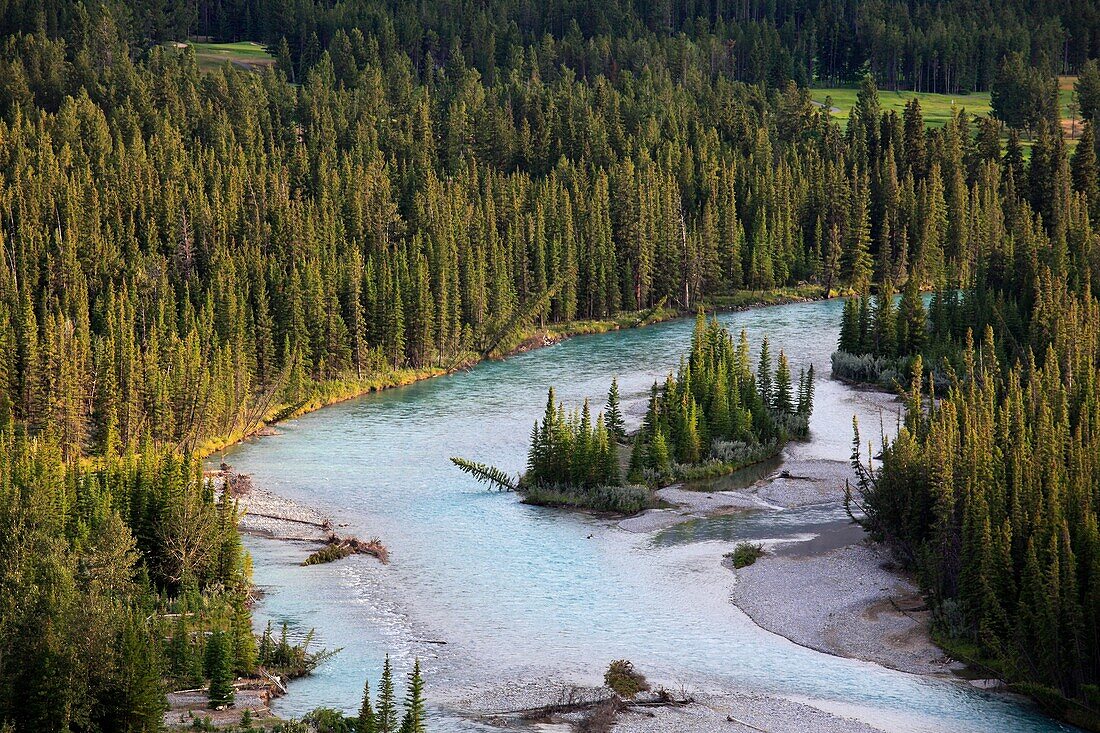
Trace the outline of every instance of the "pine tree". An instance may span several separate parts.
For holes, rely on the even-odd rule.
[[[377,733],[398,733],[398,725],[395,693],[390,660],[387,653],[384,663],[379,689],[375,721]]]
[[[426,729],[425,720],[425,711],[423,697],[423,683],[418,658],[414,663],[414,667],[408,678],[408,683],[405,704],[405,712],[399,733],[425,733]]]
[[[206,674],[210,681],[208,692],[209,705],[213,708],[219,708],[232,706],[235,698],[233,684],[233,658],[230,640],[223,631],[213,631],[208,639],[206,649]]]
[[[609,390],[608,395],[605,413],[605,424],[609,435],[614,442],[623,442],[626,437],[625,424],[620,407],[620,400],[617,379],[613,377]]]
[[[371,702],[369,686],[369,679],[364,682],[363,695],[359,712],[355,724],[354,729],[355,733],[375,733],[376,729],[375,717]]]

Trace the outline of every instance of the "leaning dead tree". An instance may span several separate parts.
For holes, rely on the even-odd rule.
[[[480,482],[496,487],[500,490],[516,491],[518,487],[518,479],[512,477],[500,469],[493,466],[472,461],[458,457],[454,457],[450,459],[458,468],[472,476]]]

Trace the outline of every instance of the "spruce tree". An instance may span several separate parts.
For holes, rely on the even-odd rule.
[[[911,278],[907,283],[902,295],[898,312],[897,345],[898,353],[902,355],[911,355],[920,352],[925,342],[926,330],[926,315],[922,297],[917,286],[916,280]]]
[[[800,379],[800,388],[797,409],[797,413],[801,415],[808,415],[812,412],[815,387],[815,376],[813,363]]]
[[[376,726],[376,733],[398,733],[398,726],[396,702],[391,663],[387,653],[384,663],[382,674],[380,681],[375,720]]]
[[[232,623],[233,661],[234,669],[242,675],[253,674],[257,661],[258,652],[255,637],[252,631],[252,620],[242,587],[232,603]]]
[[[208,691],[209,704],[211,708],[219,708],[232,706],[235,698],[233,684],[233,656],[231,646],[231,641],[223,631],[213,631],[207,641],[206,656],[206,673],[210,681]]]
[[[765,405],[772,405],[773,388],[772,371],[769,341],[766,335],[762,342],[756,376],[756,383],[759,393],[761,399]]]
[[[779,354],[775,382],[774,395],[771,405],[773,409],[781,414],[790,414],[794,412],[794,403],[792,391],[792,384],[789,365],[785,352],[781,349]]]
[[[1074,188],[1084,195],[1090,215],[1095,223],[1100,223],[1100,167],[1097,162],[1096,146],[1094,136],[1093,122],[1084,122],[1082,134],[1071,160],[1071,169]]]
[[[838,346],[839,351],[855,354],[860,353],[859,344],[857,303],[855,298],[846,298],[844,302]]]
[[[662,430],[658,424],[650,441],[648,460],[648,466],[659,473],[667,472],[671,467],[671,460],[668,445]]]
[[[617,383],[617,379],[613,377],[608,394],[605,415],[605,424],[610,437],[616,442],[622,442],[626,439],[625,423],[621,412],[619,391]]]
[[[364,683],[363,694],[361,704],[354,728],[355,733],[376,733],[376,724],[375,717],[371,701],[369,686],[369,678]]]
[[[648,458],[646,454],[646,445],[643,433],[640,430],[635,436],[633,441],[628,471],[627,480],[632,483],[640,483],[644,477],[644,470],[646,466]]]
[[[418,658],[414,663],[414,667],[408,678],[408,683],[405,702],[405,711],[401,726],[400,733],[425,733],[426,729],[425,720],[425,710],[423,696],[423,683]]]
[[[169,672],[175,677],[183,679],[187,677],[191,668],[191,647],[189,635],[185,620],[186,612],[180,612],[176,619],[172,636],[168,649]]]

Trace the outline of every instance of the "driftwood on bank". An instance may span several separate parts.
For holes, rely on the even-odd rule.
[[[660,690],[651,698],[639,700],[624,700],[616,695],[591,699],[553,703],[542,706],[490,713],[481,717],[517,717],[527,720],[539,720],[572,713],[591,711],[604,704],[612,703],[621,711],[633,709],[672,707],[682,707],[695,703],[694,697],[688,696],[677,698],[665,690]]]
[[[278,676],[274,675],[263,669],[259,671],[284,695],[289,691],[287,689]]]
[[[312,554],[304,561],[302,565],[310,565],[326,563],[347,557],[354,554],[366,554],[374,557],[384,564],[388,563],[388,551],[378,538],[374,538],[368,541],[364,541],[352,536],[342,537],[330,531],[323,547]]]
[[[342,536],[333,531],[332,521],[327,518],[310,519],[288,515],[296,506],[293,502],[276,500],[273,507],[281,513],[257,511],[251,506],[246,506],[239,516],[270,520],[275,523],[286,523],[314,528],[320,531],[317,536],[290,536],[270,525],[250,528],[251,533],[288,541],[313,543],[322,542],[321,548],[310,554],[302,564],[311,565],[330,562],[356,554],[371,555],[384,564],[388,562],[388,551],[379,539],[375,538],[365,541],[353,536]],[[223,462],[217,470],[204,472],[209,481],[220,482],[234,499],[245,498],[254,493],[251,475],[237,472],[227,463]],[[272,497],[268,492],[257,491],[259,498]],[[297,507],[304,513],[316,514],[303,507]],[[260,505],[266,509],[272,502]]]
[[[254,511],[248,511],[247,514],[253,517],[259,517],[286,522],[301,524],[316,527],[326,531],[330,531],[332,524],[328,521],[318,522],[309,520],[294,518],[285,516],[268,514]]]

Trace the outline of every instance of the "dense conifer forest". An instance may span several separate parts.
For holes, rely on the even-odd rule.
[[[1097,706],[1100,552],[1095,458],[1100,201],[1093,123],[1100,107],[1100,14],[1092,3],[710,2],[293,3],[263,0],[117,3],[9,0],[0,7],[0,721],[16,731],[146,731],[159,729],[168,685],[201,679],[222,696],[227,675],[247,672],[277,652],[251,631],[248,559],[241,550],[232,497],[202,479],[198,457],[268,421],[327,401],[446,370],[493,352],[520,331],[667,307],[686,313],[741,292],[796,286],[862,295],[846,325],[845,352],[891,359],[895,375],[915,373],[906,428],[856,490],[869,527],[919,569],[937,609],[941,632],[1058,706],[1057,695]],[[771,413],[799,422],[793,385],[762,387],[705,347],[658,397],[636,470],[694,461],[709,437],[743,438],[772,436]],[[993,88],[999,120],[957,114],[940,130],[927,130],[916,101],[901,116],[880,110],[876,86],[955,93]],[[232,65],[202,72],[191,49],[164,43],[197,36],[268,43],[276,63],[259,72]],[[1078,72],[1084,133],[1071,156],[1048,103],[1051,75]],[[863,85],[846,129],[811,102],[804,84],[821,81]],[[601,421],[595,443],[623,437]],[[925,320],[921,292],[937,291]],[[922,401],[937,381],[952,387]]]
[[[585,71],[612,71],[653,53],[649,44],[684,33],[712,71],[743,81],[778,85],[792,79],[802,84],[823,80],[832,86],[871,71],[888,87],[953,94],[989,89],[1006,54],[1021,53],[1047,74],[1073,73],[1089,58],[1095,57],[1100,37],[1097,10],[1091,3],[1062,0],[1038,4],[1021,0],[1005,2],[904,2],[900,0],[838,1],[612,0],[596,3],[573,0],[409,3],[396,0],[345,0],[338,2],[275,0],[141,0],[110,4],[131,39],[144,45],[198,35],[224,40],[259,40],[284,50],[295,74],[313,65],[327,48],[331,51],[341,31],[375,37],[383,48],[403,50],[418,69],[447,57],[456,47],[490,83],[518,48],[537,46],[547,37],[569,40]],[[95,24],[95,11],[65,0],[8,0],[0,32],[5,34],[39,28],[71,40]],[[576,47],[590,38],[597,42],[589,51]]]

